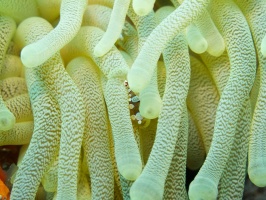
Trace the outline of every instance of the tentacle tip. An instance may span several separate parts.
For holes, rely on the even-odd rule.
[[[39,61],[41,61],[41,60],[37,54],[36,50],[35,49],[30,46],[32,45],[27,45],[29,46],[26,46],[22,49],[21,54],[21,60],[24,66],[30,68],[36,67],[44,63]]]
[[[249,167],[248,171],[249,177],[253,184],[254,183],[256,186],[261,187],[265,187],[266,185],[266,167],[254,167],[250,169]]]
[[[15,123],[16,120],[14,114],[9,111],[1,111],[0,114],[0,130],[5,131],[12,129],[14,127]]]
[[[211,55],[215,57],[217,57],[221,56],[224,52],[225,49],[221,49],[218,51],[213,52],[215,51],[208,51],[207,49],[207,52]]]
[[[164,185],[164,184],[152,177],[145,175],[141,175],[133,184],[130,190],[130,199],[133,200],[145,199],[146,200],[159,200],[163,199]]]
[[[144,16],[151,12],[153,8],[154,4],[153,3],[149,3],[145,1],[144,1],[140,3],[137,2],[136,4],[136,1],[133,1],[133,8],[136,14],[140,16]]]
[[[128,73],[127,78],[129,86],[132,91],[137,94],[141,92],[148,84],[151,77],[146,71],[140,68],[134,69],[131,68]]]
[[[133,181],[137,179],[141,173],[142,169],[142,167],[141,163],[139,164],[133,164],[128,162],[126,163],[122,166],[119,167],[119,171],[124,178],[128,180]]]
[[[223,43],[221,46],[214,48],[212,48],[208,47],[207,52],[211,55],[217,57],[221,56],[224,52],[225,50],[225,46]]]
[[[104,48],[99,44],[97,44],[94,49],[93,55],[96,57],[101,57],[105,55],[110,49],[106,49]]]
[[[161,111],[162,105],[162,101],[159,95],[152,95],[146,94],[148,95],[147,98],[143,97],[141,98],[139,110],[141,115],[142,116],[148,119],[154,119],[158,117]],[[155,96],[155,98],[153,97]]]
[[[205,39],[201,39],[203,40],[200,40],[195,43],[189,43],[189,46],[190,48],[194,53],[201,54],[207,51],[208,47],[208,44],[206,40]]]
[[[215,200],[217,199],[218,191],[217,185],[210,179],[208,178],[199,177],[199,178],[196,177],[191,183],[189,187],[189,192],[188,192],[190,200],[203,200],[201,199]]]

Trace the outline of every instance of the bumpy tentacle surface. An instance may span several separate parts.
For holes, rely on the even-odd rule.
[[[134,182],[126,179],[121,175],[119,176],[120,178],[121,187],[123,199],[130,199],[130,189],[133,183]]]
[[[219,184],[219,191],[218,198],[221,199],[227,198],[234,199],[241,199],[244,187],[244,181],[246,173],[247,152],[248,148],[248,141],[249,131],[251,120],[251,105],[249,100],[246,100],[241,108],[237,123],[236,132],[231,152],[224,171],[223,172]],[[223,55],[218,58],[211,56],[206,53],[201,56],[211,74],[213,79],[216,84],[220,97],[227,83],[230,73],[230,65],[227,53],[221,54]]]
[[[132,125],[128,123],[131,121],[128,106],[128,100],[126,88],[123,83],[125,79],[128,70],[128,66],[119,51],[114,47],[106,54],[101,57],[95,57],[93,53],[93,49],[102,36],[104,32],[95,27],[83,27],[73,41],[68,45],[72,49],[77,51],[73,53],[90,56],[97,65],[108,80],[106,80],[103,89],[109,115],[112,128],[112,131],[114,138],[116,159],[119,171],[126,179],[135,180],[141,172],[142,166],[140,157],[136,142],[134,138]],[[117,120],[122,123],[116,124]]]
[[[257,102],[255,108],[252,121],[251,128],[251,133],[249,144],[249,159],[248,170],[249,176],[252,182],[258,186],[262,187],[266,186],[266,155],[265,157],[266,150],[265,145],[266,141],[265,130],[265,123],[266,119],[265,108],[265,89],[266,80],[265,82],[266,72],[266,60],[263,54],[260,50],[260,42],[263,46],[264,39],[263,36],[266,31],[266,23],[265,19],[266,15],[265,13],[266,3],[263,1],[255,1],[245,2],[237,1],[236,1],[245,14],[254,38],[254,41],[258,56],[258,65],[260,72],[260,84]]]
[[[237,121],[243,102],[247,98],[253,84],[255,76],[256,63],[255,56],[255,51],[250,31],[242,13],[238,7],[230,0],[226,0],[222,2],[218,1],[212,1],[212,13],[215,21],[225,40],[227,50],[230,62],[230,75],[220,100],[217,110],[212,144],[206,159],[204,163],[196,177],[190,185],[189,192],[189,197],[191,200],[198,199],[215,199],[218,194],[217,186],[223,170],[229,157],[229,153],[232,147]],[[219,147],[226,145],[226,148],[221,148]]]
[[[227,199],[225,198],[234,199],[242,199],[243,189],[244,191],[244,185],[246,174],[247,157],[248,147],[248,142],[249,132],[251,120],[251,105],[249,100],[246,100],[240,111],[240,115],[237,122],[236,132],[233,145],[230,154],[229,158],[220,180],[218,199]]]
[[[201,57],[201,58],[208,69],[208,71],[209,71],[213,81],[215,84],[220,97],[221,96],[225,86],[226,86],[230,73],[230,64],[228,56],[226,52],[225,52],[220,56],[218,57],[212,56],[207,53],[202,54]]]
[[[68,64],[67,69],[68,72],[74,81],[78,86],[83,98],[84,104],[86,107],[86,117],[84,134],[83,139],[83,146],[87,162],[89,169],[91,181],[91,193],[93,199],[100,199],[113,198],[114,185],[112,164],[110,152],[108,133],[108,125],[107,116],[104,99],[103,98],[100,79],[99,72],[92,60],[82,57],[74,59]],[[99,109],[95,113],[95,108]]]
[[[0,79],[3,79],[11,77],[18,77],[22,75],[23,67],[21,61],[19,57],[14,55],[6,54],[4,61],[2,65],[2,70],[0,72]]]
[[[7,131],[0,131],[0,145],[18,145],[29,144],[32,136],[33,132],[34,125],[32,121],[28,121],[24,122],[16,123],[12,129]]]
[[[219,100],[219,95],[212,79],[209,72],[208,73],[207,67],[202,64],[199,60],[192,56],[191,57],[191,76],[188,96],[187,99],[187,105],[195,122],[195,123],[199,130],[202,138],[205,149],[206,154],[207,154],[211,145],[214,127],[217,107]]]
[[[0,39],[1,37],[0,44],[0,72],[2,71],[2,67],[6,53],[9,43],[11,40],[16,29],[16,25],[13,19],[9,17],[1,16],[0,17]],[[0,130],[5,131],[5,130],[9,130],[13,127],[15,122],[15,118],[14,116],[6,106],[2,97],[2,95],[0,92]]]
[[[32,121],[33,119],[32,111],[30,101],[29,95],[27,94],[22,94],[17,96],[16,96],[6,101],[5,103],[7,107],[14,115],[16,119],[16,122],[28,121]]]
[[[11,197],[13,199],[33,199],[36,193],[43,174],[53,160],[58,148],[60,128],[61,119],[60,118],[60,112],[54,98],[53,100],[50,95],[48,86],[43,79],[43,74],[47,73],[47,69],[43,67],[33,69],[26,69],[26,75],[27,85],[29,90],[29,94],[34,117],[34,132],[28,150],[21,163],[13,186]],[[34,19],[29,19],[20,24],[16,34],[16,40],[22,46],[26,44],[23,42],[29,43],[39,39],[43,33],[49,26],[43,26],[47,22],[40,23]],[[30,31],[33,26],[36,32],[32,31],[30,35],[27,31]],[[49,146],[45,143],[48,142]]]
[[[256,104],[258,97],[260,85],[261,72],[259,71],[261,71],[260,67],[257,67],[257,70],[255,79],[254,84],[250,93],[250,97],[252,112],[253,113],[255,109]]]
[[[119,44],[122,48],[126,50],[126,51],[134,61],[138,54],[138,47],[139,49],[138,40],[139,42],[138,34],[135,28],[129,23],[125,23],[125,27],[122,33],[123,38],[121,42]]]
[[[162,101],[160,96],[159,94],[157,80],[157,69],[155,69],[152,77],[149,84],[139,94],[140,102],[139,110],[141,115],[142,116],[148,119],[153,119],[158,117],[161,110],[162,105]],[[136,27],[138,32],[138,48],[140,52],[140,50],[148,37],[156,25],[155,19],[154,12],[150,12],[148,15],[140,17],[134,13],[132,7],[130,7],[128,14]]]
[[[4,101],[5,101],[18,95],[20,95],[26,93],[28,91],[25,78],[17,77],[12,77],[8,78],[5,79],[1,80],[0,81],[0,88],[2,97]]]
[[[59,164],[58,177],[58,191],[57,198],[76,198],[76,192],[75,188],[72,192],[72,186],[77,187],[77,177],[71,177],[71,181],[69,176],[66,175],[69,173],[73,173],[77,172],[77,164],[74,160],[78,160],[82,137],[84,122],[84,108],[82,104],[82,100],[78,90],[70,78],[65,71],[60,59],[59,54],[57,54],[45,64],[44,64],[43,68],[48,71],[44,72],[39,72],[42,76],[43,80],[46,81],[47,86],[51,91],[50,95],[55,98],[61,111],[62,127],[62,132],[60,140]],[[28,26],[34,26],[34,23],[39,23],[43,26],[39,29],[35,29],[38,31],[43,30],[42,34],[47,33],[47,30],[51,30],[52,28],[48,23],[43,20],[36,18],[30,20],[34,21],[25,25],[25,27],[21,28],[21,32],[17,35],[23,38],[24,34],[28,36],[25,29]],[[82,120],[76,121],[72,119],[76,117],[80,118]],[[67,155],[71,155],[72,160],[70,159],[66,159]],[[40,37],[40,32],[34,33]],[[41,89],[42,90],[48,90],[45,88]],[[72,115],[67,114],[72,112]],[[71,143],[76,145],[71,146]],[[28,38],[23,39],[27,41]],[[54,108],[58,108],[55,105]],[[57,119],[57,121],[61,121]]]
[[[266,34],[263,38],[262,42],[261,43],[261,53],[264,54],[262,55],[266,57]]]
[[[163,198],[164,184],[167,174],[167,172],[170,166],[173,155],[180,123],[182,117],[177,113],[182,113],[185,103],[185,99],[187,94],[189,82],[190,68],[187,48],[188,49],[184,36],[180,35],[175,38],[176,42],[169,44],[168,48],[164,52],[165,60],[167,68],[167,75],[165,91],[164,93],[162,110],[158,122],[156,136],[152,150],[147,163],[139,178],[133,184],[130,191],[130,196],[132,200],[137,199],[159,199]],[[171,99],[171,104],[167,104],[168,100],[166,99]],[[165,127],[172,127],[166,131]],[[176,80],[183,80],[180,82]],[[179,55],[178,59],[175,58]]]
[[[164,199],[179,199],[188,200],[188,197],[187,192],[185,187],[186,179],[186,150],[188,139],[188,119],[187,108],[185,107],[183,112],[182,113],[182,119],[181,119],[179,131],[177,139],[173,157],[171,163],[166,180],[164,188]]]
[[[9,44],[15,32],[16,28],[16,24],[14,20],[12,18],[4,16],[0,16],[0,39],[0,71],[2,71],[2,67],[6,54],[8,47]]]
[[[101,5],[97,5],[97,4],[95,5],[89,5],[86,9],[83,16],[83,20],[82,25],[85,26],[94,26],[100,28],[105,31],[106,31],[107,27],[108,27],[109,21],[112,11],[112,9],[108,7]]]
[[[122,83],[121,85],[121,79],[117,78],[114,78],[107,81],[106,82],[103,87],[106,102],[108,110],[109,116],[113,116],[110,119],[114,139],[115,147],[115,154],[118,170],[126,179],[131,180],[135,180],[140,174],[142,170],[142,165],[140,156],[138,148],[136,142],[134,138],[132,125],[127,123],[131,120],[130,119],[129,112],[127,102],[128,102],[127,93],[126,89]],[[119,119],[120,124],[114,123]],[[119,107],[118,108],[114,105],[118,103]],[[123,116],[119,113],[127,113]],[[112,91],[112,93],[109,92]]]
[[[157,125],[158,120],[157,119],[153,119],[152,121],[151,119],[149,126],[144,128],[143,127],[139,129],[140,135],[140,147],[142,154],[143,163],[146,164],[150,154],[155,138],[156,133]]]
[[[158,88],[160,96],[162,99],[164,92],[165,88],[166,76],[166,71],[164,62],[159,60],[157,64],[157,76],[158,76],[157,78]]]
[[[0,107],[7,112],[0,112],[0,129],[4,127],[10,130],[0,130],[0,155],[4,154],[20,148],[12,145],[22,145],[18,162],[18,170],[5,184],[13,184],[11,199],[118,199],[141,199],[145,200],[192,199],[242,199],[244,180],[248,170],[250,180],[259,186],[266,186],[265,125],[265,88],[266,0],[79,0],[0,0]],[[6,156],[0,156],[0,166],[11,175],[16,163],[8,169],[9,164],[4,160]],[[98,50],[105,54],[99,57],[95,56],[94,50],[104,36],[109,36]],[[190,176],[195,174],[199,170],[187,193]],[[152,110],[157,111],[154,119],[146,119]],[[183,117],[184,109],[188,111],[188,120]],[[191,55],[192,68],[189,64]],[[35,47],[28,51],[27,47]],[[146,116],[142,111],[148,111]]]
[[[153,73],[154,73],[150,82],[148,86],[139,94],[140,102],[139,110],[141,115],[142,116],[148,119],[153,119],[158,117],[161,111],[162,105],[162,101],[159,94],[157,80],[157,69],[155,69]]]
[[[192,116],[191,112],[188,109],[188,135],[187,154],[187,167],[192,170],[196,170],[200,168],[202,165],[205,159],[206,154],[202,138],[200,134]]]
[[[49,83],[51,94],[57,101],[61,114],[61,118],[62,122],[61,129],[60,146],[59,155],[58,178],[57,199],[66,199],[70,198],[72,199],[76,198],[77,194],[77,183],[78,179],[77,175],[78,169],[78,163],[83,135],[84,131],[85,115],[85,109],[80,92],[78,88],[65,70],[65,69],[60,56],[57,52],[52,58],[48,60],[45,66],[50,73],[51,74],[46,73],[44,78],[48,80],[50,78],[54,81]],[[75,120],[77,118],[80,120]]]

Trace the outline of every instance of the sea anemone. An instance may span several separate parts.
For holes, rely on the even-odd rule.
[[[22,145],[17,163],[18,171],[9,178],[12,183],[10,199],[130,199],[134,200],[189,199],[193,200],[242,199],[246,171],[254,184],[260,187],[266,187],[266,138],[265,134],[266,110],[266,81],[266,2],[262,0],[156,0],[56,0],[52,1],[40,0],[2,0],[0,4],[0,145]],[[199,171],[187,188],[187,180],[186,168]]]

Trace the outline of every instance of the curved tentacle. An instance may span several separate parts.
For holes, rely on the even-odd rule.
[[[42,64],[50,58],[59,50],[74,38],[77,33],[78,32],[82,22],[82,17],[85,10],[87,4],[87,0],[78,0],[80,1],[72,0],[62,0],[60,11],[60,19],[59,23],[56,28],[51,31],[41,39],[24,47],[21,52],[21,59],[23,64],[28,67],[34,67],[38,66]]]
[[[189,196],[191,200],[208,198],[215,199],[218,194],[218,183],[227,162],[233,143],[236,129],[237,121],[243,102],[247,99],[255,78],[256,66],[255,51],[250,31],[243,15],[239,8],[230,0],[224,0],[223,2],[214,0],[211,5],[212,9],[212,15],[220,31],[224,38],[230,62],[230,75],[219,102],[216,115],[214,131],[211,147],[204,163],[196,177],[190,185],[189,190]],[[223,149],[219,147],[223,145]]]

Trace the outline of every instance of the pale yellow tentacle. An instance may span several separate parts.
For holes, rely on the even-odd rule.
[[[74,59],[68,64],[66,69],[78,87],[81,93],[85,107],[86,112],[85,115],[86,116],[83,140],[83,147],[88,167],[89,167],[91,188],[91,194],[93,199],[102,199],[113,198],[114,190],[114,184],[112,164],[108,134],[108,122],[106,109],[104,99],[103,97],[99,72],[92,60],[83,57],[79,57]]]

